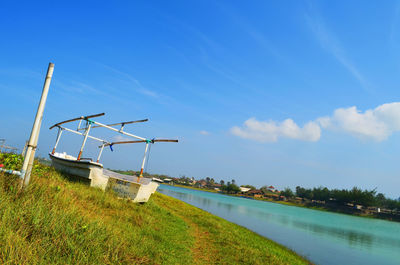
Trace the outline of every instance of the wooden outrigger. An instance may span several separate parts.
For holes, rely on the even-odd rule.
[[[151,194],[155,192],[159,184],[151,179],[143,177],[143,171],[146,161],[149,144],[153,144],[156,142],[178,142],[178,140],[162,139],[154,139],[150,140],[124,131],[125,125],[130,124],[149,121],[147,119],[110,124],[106,125],[93,120],[92,118],[103,116],[103,113],[93,115],[83,116],[54,124],[49,129],[58,128],[57,138],[53,150],[49,155],[55,168],[70,175],[82,177],[90,180],[90,185],[94,187],[98,187],[102,189],[112,189],[121,197],[127,197],[136,202],[147,202]],[[121,174],[104,169],[102,164],[99,162],[103,151],[104,147],[120,144],[130,144],[133,143],[146,143],[140,174],[139,176],[130,176]],[[83,136],[83,141],[77,157],[72,156],[65,153],[57,153],[56,149],[60,140],[63,131],[66,131]],[[89,135],[91,129],[100,127],[105,128],[136,139],[135,141],[112,142]],[[82,158],[82,153],[85,145],[88,138],[101,142],[99,153],[95,163],[91,158]],[[67,128],[63,125],[75,121],[80,121],[76,130]],[[119,129],[113,128],[118,125],[122,126]],[[82,122],[86,124],[82,128]]]

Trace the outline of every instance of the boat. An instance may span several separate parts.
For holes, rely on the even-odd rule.
[[[118,197],[127,198],[134,202],[143,203],[148,201],[151,195],[155,193],[159,185],[159,181],[151,178],[143,177],[143,171],[148,155],[149,145],[158,142],[178,142],[178,140],[162,139],[148,139],[134,135],[123,130],[124,126],[129,124],[148,121],[148,119],[135,121],[123,122],[106,125],[93,120],[94,117],[104,116],[104,112],[96,115],[83,116],[54,124],[50,129],[59,128],[55,145],[49,156],[55,169],[74,177],[87,180],[91,187],[99,188],[102,190],[112,190]],[[103,164],[99,163],[104,147],[110,146],[111,151],[114,145],[125,144],[132,144],[135,143],[145,143],[145,151],[139,176],[131,176],[118,173],[104,168]],[[71,132],[83,136],[84,139],[77,157],[67,154],[66,152],[60,153],[55,151],[59,142],[63,131]],[[89,135],[91,129],[100,127],[105,128],[138,140],[128,141],[112,142]],[[95,162],[92,158],[83,158],[82,153],[85,145],[88,138],[101,142],[99,154]],[[76,130],[70,129],[64,126],[65,123],[69,123],[79,121],[79,124]],[[121,125],[119,129],[113,127]],[[86,125],[81,127],[83,121]]]

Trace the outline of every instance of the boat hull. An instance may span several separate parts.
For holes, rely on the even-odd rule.
[[[58,170],[67,174],[90,180],[90,186],[99,188],[103,190],[109,189],[115,192],[118,197],[128,198],[134,202],[147,202],[152,194],[155,192],[159,185],[159,184],[148,178],[139,178],[135,176],[130,176],[117,173],[103,168],[102,164],[89,161],[79,161],[75,158],[67,155],[57,153],[53,154],[49,154],[53,166]]]
[[[108,182],[108,178],[103,175],[103,165],[89,161],[81,161],[70,159],[66,157],[62,157],[62,154],[50,154],[49,155],[52,161],[52,165],[58,170],[65,173],[70,175],[88,179],[90,180],[90,186],[100,188],[104,190],[106,189]]]

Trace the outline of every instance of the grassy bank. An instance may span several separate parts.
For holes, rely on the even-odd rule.
[[[23,192],[18,191],[15,177],[0,173],[0,264],[7,264],[307,264],[307,261],[285,248],[246,229],[177,200],[161,194],[155,194],[147,204],[136,204],[115,197],[112,193],[90,188],[85,184],[69,180],[49,167],[40,165],[35,167],[31,185]]]

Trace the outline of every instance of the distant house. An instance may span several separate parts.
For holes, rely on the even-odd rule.
[[[152,180],[159,183],[163,183],[164,181],[158,178],[153,177]]]
[[[268,190],[272,192],[276,192],[277,191],[272,185],[268,187]]]
[[[257,190],[251,190],[245,193],[248,194],[246,195],[257,197],[262,197],[263,193],[261,190],[255,189]]]
[[[265,194],[266,197],[269,197],[275,199],[279,199],[279,195],[277,194]]]
[[[204,180],[201,180],[197,182],[200,187],[205,187],[207,184],[208,183]]]
[[[172,182],[172,179],[168,178],[165,178],[163,181],[163,182],[168,184]]]
[[[252,188],[243,187],[239,187],[241,192],[245,193],[246,192],[250,191],[251,189]]]

